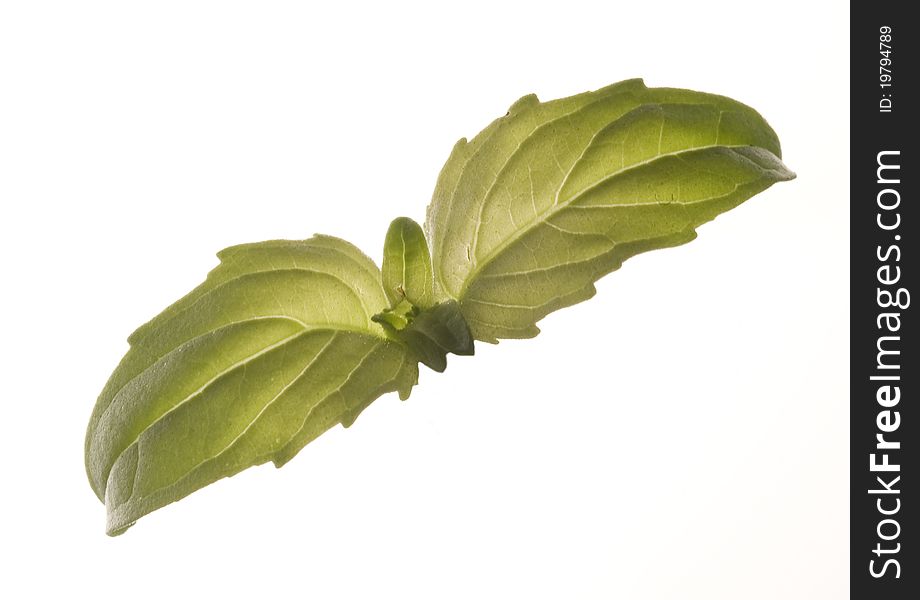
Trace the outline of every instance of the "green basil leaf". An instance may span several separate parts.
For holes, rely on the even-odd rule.
[[[438,180],[426,223],[437,287],[459,304],[475,338],[495,343],[500,338],[528,338],[540,332],[535,323],[553,311],[586,300],[595,294],[594,282],[640,252],[683,244],[695,238],[695,228],[779,181],[795,177],[783,164],[777,136],[756,111],[728,98],[686,90],[647,88],[641,80],[630,80],[592,92],[541,104],[534,95],[524,97],[471,141],[458,141]]]
[[[407,398],[418,377],[418,367],[407,346],[371,319],[389,304],[378,267],[355,247],[337,238],[318,236],[306,241],[276,241],[232,247],[219,253],[221,262],[204,283],[134,333],[129,340],[132,346],[113,374],[97,402],[86,436],[86,464],[91,485],[108,508],[107,532],[118,535],[140,517],[221,478],[270,460],[280,467],[309,442],[339,422],[347,426],[377,397],[392,390]]]
[[[400,301],[405,300],[422,309],[431,307],[434,303],[433,279],[431,261],[428,246],[421,226],[413,220],[405,217],[399,217],[392,222],[386,234],[382,270],[384,287],[392,306],[396,306]]]

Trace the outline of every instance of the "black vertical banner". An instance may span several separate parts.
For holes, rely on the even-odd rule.
[[[912,406],[920,401],[920,362],[917,355],[917,310],[913,305],[920,264],[917,259],[918,213],[917,181],[920,177],[915,112],[919,109],[916,87],[918,22],[907,15],[912,4],[861,1],[851,3],[851,148],[850,152],[851,270],[851,491],[851,537],[850,558],[851,596],[855,599],[915,599],[920,589],[920,565],[917,561],[920,536],[917,529],[920,500],[915,493],[920,472],[916,449],[920,441],[920,412]]]

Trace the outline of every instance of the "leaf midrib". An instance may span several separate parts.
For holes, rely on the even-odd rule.
[[[281,391],[265,404],[259,412],[243,429],[238,435],[215,454],[204,459],[192,467],[185,473],[172,482],[157,488],[152,493],[143,495],[140,499],[146,498],[157,492],[176,485],[182,481],[192,476],[197,469],[221,456],[231,449],[256,423],[269,407],[301,379],[308,372],[310,368],[338,337],[337,331],[323,346],[320,350],[294,378],[284,386]],[[301,425],[288,439],[278,451],[282,451],[301,434],[310,418],[316,409],[328,401],[343,388],[364,365],[369,357],[379,350],[381,342],[386,344],[387,340],[377,340],[371,348],[354,366],[342,380],[338,386],[326,394],[308,409]],[[390,380],[394,380],[405,365],[406,361],[404,356]],[[131,497],[115,509],[128,502],[133,496],[133,492]],[[129,450],[137,441],[127,447],[125,451]],[[265,460],[271,460],[271,455],[266,455]]]
[[[103,475],[103,493],[108,484],[108,478],[112,469],[124,452],[137,443],[143,433],[155,425],[172,412],[201,394],[219,380],[263,355],[289,343],[303,335],[327,330],[333,332],[333,337],[342,332],[354,333],[374,338],[376,342],[388,342],[386,338],[371,335],[369,332],[356,328],[331,324],[312,327],[296,319],[288,317],[280,317],[290,320],[297,321],[305,328],[281,340],[274,342],[225,368],[213,376],[201,386],[161,414],[143,428],[134,439],[125,446],[106,467],[106,471]],[[157,364],[167,355],[183,345],[201,337],[196,336],[171,349],[154,361],[131,379],[114,394],[112,400],[100,416],[93,434],[93,442],[90,452],[97,447],[96,441],[98,432],[98,423],[102,422],[108,412],[115,403],[119,394],[132,382]],[[266,317],[256,317],[232,323],[236,324],[259,320]],[[207,335],[231,324],[223,325],[201,335]]]
[[[338,337],[339,332],[334,332],[332,336],[324,343],[322,347],[307,363],[300,372],[281,388],[282,389],[268,401],[233,440],[232,440],[216,453],[200,461],[171,483],[158,487],[155,492],[175,485],[192,474],[197,469],[208,462],[220,457],[236,444],[255,424],[270,407],[294,385],[301,379],[304,375],[328,349]],[[276,348],[307,332],[300,332],[277,344]],[[126,452],[139,441],[140,435],[121,453]],[[142,498],[151,495],[146,493]],[[133,492],[129,498],[133,496]]]
[[[462,299],[476,278],[496,257],[526,234],[547,221],[556,214],[568,208],[592,190],[614,178],[634,170],[642,168],[659,160],[671,157],[679,157],[686,154],[718,148],[732,150],[749,146],[727,146],[711,144],[656,155],[648,159],[621,168],[579,191],[563,202],[555,203],[538,215],[524,226],[517,229],[507,238],[490,251],[482,260],[476,260],[473,268],[467,274],[456,300]],[[622,204],[624,206],[637,205],[650,206],[666,204],[664,202],[650,202]],[[570,170],[574,170],[584,153],[575,162]],[[588,148],[593,143],[597,133],[588,143]],[[561,188],[556,190],[556,194],[560,194]],[[692,203],[686,202],[679,204],[688,205]],[[709,199],[702,199],[695,202],[701,202]],[[606,127],[597,132],[603,131]]]
[[[204,299],[211,296],[227,286],[244,278],[283,272],[304,272],[322,276],[327,276],[341,283],[360,303],[365,313],[367,328],[328,322],[317,323],[307,322],[289,315],[260,315],[249,318],[222,324],[174,344],[167,348],[136,374],[126,381],[113,392],[106,410],[121,391],[135,379],[173,350],[195,339],[212,333],[225,327],[266,318],[281,318],[293,321],[305,328],[319,329],[332,328],[366,334],[387,341],[386,332],[369,318],[375,313],[369,311],[369,307],[361,294],[339,276],[326,271],[297,267],[281,269],[267,269],[241,273],[221,282],[198,297],[191,303],[172,315],[165,321],[155,325],[156,329],[168,326],[177,319],[193,309]],[[131,349],[143,347],[140,339],[134,339]],[[145,330],[144,335],[151,335],[154,330]],[[386,297],[382,284],[380,290],[385,300]]]

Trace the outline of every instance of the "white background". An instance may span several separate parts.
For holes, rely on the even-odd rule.
[[[848,267],[848,18],[840,2],[566,2],[424,4],[267,2],[7,2],[0,11],[0,240],[2,247],[2,484],[0,596],[7,598],[91,597],[98,598],[424,598],[835,599],[847,596]],[[382,397],[348,431],[336,427],[280,471],[266,465],[217,483],[145,518],[120,539],[103,535],[104,509],[90,490],[83,471],[83,432],[97,394],[123,352],[129,332],[201,281],[221,247],[242,242],[326,233],[347,238],[379,261],[386,224],[400,214],[422,220],[438,171],[457,138],[471,136],[527,92],[549,100],[640,75],[652,86],[685,87],[728,95],[756,107],[777,130],[797,181],[778,185],[702,228],[693,244],[637,257],[600,283],[595,299],[545,318],[539,338],[478,347],[474,358],[454,358],[443,376],[425,370],[409,402]]]

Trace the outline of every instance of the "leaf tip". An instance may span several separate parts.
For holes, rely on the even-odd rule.
[[[110,537],[118,537],[122,535],[136,523],[131,521],[131,523],[124,525],[114,527],[106,529],[106,535]]]
[[[797,178],[797,174],[793,171],[777,156],[776,161],[777,165],[770,170],[776,182],[780,182],[791,181]]]

